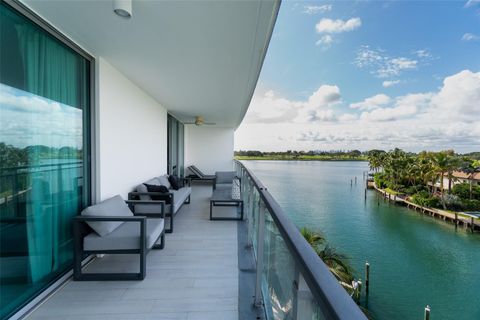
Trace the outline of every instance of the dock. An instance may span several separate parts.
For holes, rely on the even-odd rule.
[[[424,207],[407,200],[406,198],[398,195],[391,194],[384,190],[379,188],[373,183],[370,185],[386,199],[390,202],[392,202],[404,205],[408,208],[430,216],[436,218],[451,222],[455,224],[455,226],[461,226],[466,229],[468,228],[473,232],[476,230],[480,230],[480,217],[476,215],[464,212],[451,212],[444,210],[433,208]]]

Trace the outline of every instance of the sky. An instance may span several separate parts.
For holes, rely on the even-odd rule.
[[[290,150],[369,150],[374,148],[388,150],[398,147],[410,151],[453,149],[460,153],[480,151],[480,0],[460,1],[326,1],[304,2],[283,1],[257,86],[245,118],[235,133],[235,150],[285,151]]]
[[[82,110],[21,90],[5,85],[0,83],[0,142],[19,148],[23,148],[34,145],[42,145],[59,148],[67,146],[80,149],[83,141],[82,134]]]

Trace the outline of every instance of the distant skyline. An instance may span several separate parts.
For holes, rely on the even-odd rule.
[[[480,0],[463,1],[347,1],[283,2],[256,90],[245,119],[235,133],[235,150],[283,151],[288,150],[366,150],[375,148],[388,150],[397,147],[410,151],[453,149],[462,153],[480,150]]]

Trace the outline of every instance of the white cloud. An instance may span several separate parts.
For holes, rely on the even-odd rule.
[[[432,55],[429,51],[425,49],[420,49],[422,50],[418,50],[414,51],[414,53],[417,57],[422,58],[431,58],[432,56]]]
[[[299,123],[319,121],[332,121],[336,120],[333,110],[330,109],[341,101],[340,89],[334,85],[322,85],[305,100],[301,101],[297,101],[291,100],[278,96],[271,90],[266,92],[261,96],[254,96],[245,119],[245,123]]]
[[[340,121],[351,121],[359,119],[357,118],[359,117],[355,114],[347,113],[345,113],[341,115],[336,118]]]
[[[391,100],[390,97],[384,94],[377,94],[377,95],[367,98],[361,102],[355,103],[350,104],[350,108],[362,110],[371,110],[379,108],[382,106],[389,104]]]
[[[480,36],[470,33],[466,33],[462,36],[462,40],[465,41],[475,41],[480,40]]]
[[[465,5],[464,7],[468,8],[469,7],[475,6],[475,5],[480,3],[480,0],[468,0]]]
[[[379,78],[383,78],[393,76],[398,76],[403,70],[416,69],[418,61],[409,59],[407,58],[401,57],[399,58],[393,58],[386,61],[376,72]]]
[[[69,106],[20,90],[1,84],[0,85],[0,108],[1,112],[0,121],[0,137],[3,142],[19,147],[25,147],[31,145],[43,145],[55,147],[70,146],[80,148],[82,139],[82,110]],[[34,117],[35,121],[31,122]]]
[[[324,5],[304,5],[304,9],[303,13],[309,14],[311,15],[319,13],[324,13],[332,10],[332,5],[330,4],[326,4]]]
[[[374,75],[380,78],[392,77],[400,75],[404,71],[417,69],[418,65],[418,61],[412,58],[400,57],[390,57],[382,49],[376,50],[372,49],[368,46],[363,46],[357,51],[357,55],[353,63],[353,64],[359,68],[369,68]]]
[[[317,96],[301,101],[289,101],[290,106],[295,105],[298,113],[294,120],[290,120],[279,123],[249,123],[245,120],[237,131],[235,141],[237,149],[278,150],[352,149],[352,148],[364,150],[375,148],[389,149],[398,147],[413,151],[419,151],[424,149],[437,150],[452,148],[459,152],[479,151],[480,147],[480,71],[465,70],[444,78],[441,88],[432,92],[418,92],[390,98],[389,102],[371,110],[356,108],[345,114],[345,105],[341,102],[340,89],[336,86],[327,86],[316,91]],[[321,106],[314,112],[308,113],[309,106]],[[310,116],[310,121],[299,122],[302,116]],[[254,111],[251,106],[249,112]],[[318,121],[323,121],[320,126]]]
[[[423,106],[423,109],[428,102],[430,98],[430,94],[408,94],[410,95],[402,96],[397,98],[394,106],[385,108],[376,108],[372,111],[368,112],[363,112],[360,117],[360,119],[370,121],[391,121],[409,117],[416,115]]]
[[[464,70],[456,74],[445,78],[443,85],[439,93],[432,98],[432,108],[433,112],[438,112],[446,118],[455,118],[466,122],[470,122],[478,120],[480,116],[480,72],[474,73],[469,70]]]
[[[346,21],[341,19],[333,20],[328,18],[324,18],[319,21],[316,25],[316,29],[317,33],[339,33],[352,31],[360,27],[362,23],[360,18],[352,18]]]
[[[401,80],[387,80],[382,82],[382,86],[386,88],[391,87],[401,82],[399,81]]]
[[[339,102],[341,98],[340,90],[338,86],[334,85],[321,85],[309,98],[307,104],[308,107],[313,108],[317,108],[328,107],[333,105]]]
[[[417,107],[414,105],[405,105],[401,106],[392,108],[382,108],[376,109],[370,112],[363,112],[359,118],[363,120],[374,121],[388,121],[397,120],[406,117],[411,116],[417,113]]]
[[[321,46],[326,49],[330,47],[332,45],[333,41],[333,37],[330,35],[325,35],[321,37],[316,43],[317,46]]]

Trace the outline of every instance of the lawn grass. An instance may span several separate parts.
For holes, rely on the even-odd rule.
[[[389,188],[387,188],[383,190],[387,191],[386,192],[392,195],[402,195],[405,194],[391,189]]]

